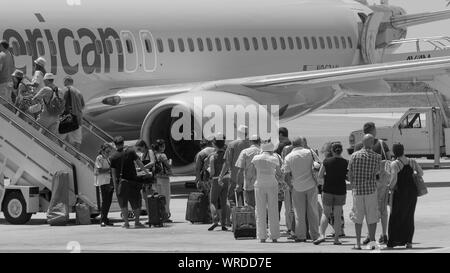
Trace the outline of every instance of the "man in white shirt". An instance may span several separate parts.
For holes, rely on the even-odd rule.
[[[9,102],[12,102],[10,85],[12,81],[12,76],[11,76],[15,69],[14,57],[9,50],[9,43],[5,40],[1,40],[0,43],[0,94],[3,98]]]
[[[305,148],[303,138],[298,137],[293,140],[293,149],[291,153],[286,156],[283,168],[283,173],[292,175],[292,180],[291,182],[293,186],[292,196],[296,222],[295,231],[296,242],[305,242],[307,229],[305,219],[307,217],[310,234],[313,241],[319,237],[318,226],[319,225],[318,198],[317,183],[313,176],[312,169],[314,161],[314,156],[310,150]]]

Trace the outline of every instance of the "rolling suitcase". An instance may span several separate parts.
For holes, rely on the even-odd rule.
[[[240,206],[238,200],[237,193],[236,196],[236,205],[232,211],[232,229],[235,239],[246,238],[251,238],[255,239],[257,237],[255,211],[253,207],[247,206]]]
[[[191,192],[187,202],[186,215],[185,219],[193,223],[199,223],[208,224],[212,223],[209,206],[209,200],[208,195],[202,192]]]
[[[149,226],[155,226],[162,227],[164,222],[167,218],[167,214],[165,208],[166,201],[165,196],[155,193],[152,195],[148,196],[148,218]]]

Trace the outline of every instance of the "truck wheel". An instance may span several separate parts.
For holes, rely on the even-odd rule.
[[[4,199],[3,204],[3,211],[5,218],[8,222],[12,224],[19,225],[26,224],[31,218],[32,214],[26,212],[26,203],[21,193],[14,191],[7,194]]]

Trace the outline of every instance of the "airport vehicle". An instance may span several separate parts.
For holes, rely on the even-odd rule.
[[[32,71],[32,61],[42,55],[48,60],[47,70],[53,72],[60,80],[70,74],[88,102],[86,113],[89,119],[111,135],[122,135],[128,140],[142,138],[151,143],[160,138],[167,140],[166,153],[173,161],[175,174],[191,174],[194,168],[193,159],[199,150],[197,138],[202,138],[202,125],[213,118],[203,113],[194,113],[195,99],[202,98],[202,109],[215,104],[225,111],[226,106],[278,106],[277,116],[283,121],[295,118],[325,106],[348,93],[364,95],[390,91],[383,78],[387,76],[406,76],[449,84],[450,57],[396,61],[381,58],[384,48],[391,41],[405,38],[408,27],[450,18],[450,11],[408,14],[400,7],[391,6],[385,1],[380,5],[367,6],[367,1],[339,0],[300,1],[296,0],[226,0],[170,0],[113,2],[105,0],[87,1],[20,0],[0,11],[0,35],[10,42],[17,66],[30,76]],[[170,130],[180,117],[172,117],[172,110],[180,108],[190,114],[194,129],[188,138],[174,139]],[[445,95],[450,89],[440,87],[440,91]]]
[[[384,140],[391,148],[394,143],[402,143],[405,147],[406,155],[410,157],[426,157],[429,159],[437,159],[444,156],[450,156],[450,131],[448,117],[448,111],[447,114],[441,101],[439,107],[427,107],[409,108],[403,115],[394,125],[385,127],[377,127],[377,138]],[[349,144],[348,153],[351,154],[354,152],[354,146],[361,141],[364,135],[362,129],[351,133],[349,137]]]
[[[0,97],[0,201],[1,209],[7,221],[13,224],[24,224],[28,222],[33,214],[39,212],[46,212],[51,198],[52,180],[54,174],[58,171],[65,171],[69,173],[71,185],[69,192],[70,206],[74,209],[77,197],[83,200],[91,209],[91,213],[94,217],[100,211],[100,198],[94,183],[94,163],[99,145],[103,143],[112,141],[111,137],[93,124],[86,120],[83,121],[83,144],[79,152],[43,127],[33,119],[26,115],[17,108]],[[116,201],[111,210],[119,211]],[[4,176],[10,178],[5,181]]]

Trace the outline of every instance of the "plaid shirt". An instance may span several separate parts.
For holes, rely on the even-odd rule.
[[[348,173],[352,188],[356,195],[367,195],[372,194],[376,191],[377,185],[376,179],[376,175],[380,172],[381,156],[372,150],[363,149],[352,154],[349,164],[349,173]]]

